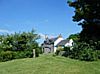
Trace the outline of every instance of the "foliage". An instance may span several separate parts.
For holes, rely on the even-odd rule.
[[[95,50],[94,52],[92,48],[86,48],[82,51],[81,52],[81,53],[79,57],[80,60],[91,61],[93,61],[98,59],[97,52]]]
[[[97,50],[98,57],[100,60],[100,50]]]
[[[56,51],[56,55],[59,55],[67,57],[74,59],[77,59],[85,61],[94,61],[99,59],[100,57],[100,50],[95,50],[95,47],[86,43],[87,42],[77,42],[77,44],[76,42],[71,50],[71,47],[65,47],[62,49]]]
[[[65,49],[61,47],[56,47],[58,48],[56,49],[61,51]]]
[[[75,34],[71,34],[67,39],[73,39],[74,42],[77,42],[80,38],[79,33]]]
[[[21,58],[32,57],[33,51],[34,48],[36,52],[36,56],[39,56],[40,51],[41,53],[41,48],[39,47],[37,42],[36,41],[38,38],[39,40],[39,35],[34,33],[36,32],[33,30],[30,32],[25,32],[12,34],[8,35],[10,34],[4,35],[0,35],[0,52],[4,51],[3,52],[5,53],[0,53],[4,55],[6,52],[6,51],[15,52],[13,54],[15,55],[14,58]],[[10,59],[9,57],[9,60],[14,59],[12,58]],[[3,59],[5,59],[4,57]],[[12,53],[11,54],[12,56]]]
[[[93,61],[98,59],[98,55],[97,50],[93,50],[95,49],[88,44],[84,42],[83,42],[81,43],[80,43],[74,46],[74,48],[72,49],[70,57],[73,58],[82,60],[87,61]]]
[[[68,57],[70,54],[70,50],[71,52],[70,47],[63,47],[65,48],[58,47],[55,54],[58,55]]]
[[[87,0],[73,0],[75,1],[71,1],[69,2],[68,0],[69,6],[76,8],[75,9],[75,15],[73,16],[73,20],[78,22],[79,21],[83,20],[84,19],[83,23],[85,20],[86,22],[90,22],[98,24],[99,22],[99,18],[100,20],[99,16],[100,16],[99,14],[100,10],[99,12],[100,5],[100,1],[98,0],[89,0],[91,1]],[[91,17],[91,15],[92,15],[92,16]],[[81,25],[82,25],[82,24],[81,23]]]
[[[99,11],[100,5],[100,1],[98,0],[89,0],[91,1],[85,0],[77,0],[73,1],[68,1],[69,6],[70,6],[74,8],[75,8],[75,15],[73,17],[73,21],[78,22],[80,23],[78,24],[82,26],[82,30],[80,34],[81,41],[89,42],[89,40],[97,41],[100,40],[100,9]]]
[[[64,51],[66,51],[65,57],[66,56],[70,56],[71,54],[71,48],[69,47],[64,47]]]
[[[79,35],[80,38],[78,40],[75,47],[74,47],[71,57],[83,60],[88,60],[90,61],[95,60],[100,57],[97,56],[100,56],[99,51],[100,53],[100,9],[99,11],[100,7],[100,1],[98,0],[71,0],[73,1],[69,0],[68,1],[69,6],[75,8],[75,15],[73,17],[73,21],[78,22],[78,26],[79,24],[82,28],[82,30],[80,34]],[[72,35],[71,37],[73,37]],[[98,53],[97,51],[98,49]]]
[[[57,56],[61,50],[62,51],[64,50],[62,49],[64,48],[58,47],[55,53]]]
[[[31,58],[33,56],[32,51],[16,51],[18,52],[14,52],[14,59],[27,58]]]
[[[0,61],[6,61],[14,59],[14,53],[11,51],[3,51],[1,52],[0,53]]]

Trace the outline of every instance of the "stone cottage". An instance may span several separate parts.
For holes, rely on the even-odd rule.
[[[46,37],[44,41],[41,46],[42,46],[42,49],[43,53],[53,53],[54,52],[55,53],[57,49],[57,47],[62,46],[60,47],[72,46],[73,40],[72,39],[68,40],[64,40],[61,35],[61,33],[59,36],[54,38],[50,38]]]

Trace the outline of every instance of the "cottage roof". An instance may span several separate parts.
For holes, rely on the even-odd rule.
[[[56,45],[58,46],[63,46],[70,41],[68,40],[63,40]]]
[[[59,38],[57,37],[55,38],[54,38],[49,39],[53,42],[54,42]]]

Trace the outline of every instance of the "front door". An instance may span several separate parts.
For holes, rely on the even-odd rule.
[[[51,53],[51,49],[49,48],[44,48],[44,53]]]

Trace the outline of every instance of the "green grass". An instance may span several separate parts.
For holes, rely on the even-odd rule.
[[[6,62],[0,62],[0,74],[100,74],[100,59],[99,61],[89,62],[80,61],[67,58],[58,56],[54,57],[51,55],[41,55],[41,56],[37,58],[33,58],[19,59]]]

